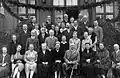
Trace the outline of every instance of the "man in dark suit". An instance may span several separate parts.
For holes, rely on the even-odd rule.
[[[93,65],[95,60],[95,56],[96,52],[92,50],[91,46],[90,48],[90,43],[86,43],[85,45],[85,49],[84,50],[81,54],[81,62],[82,68],[81,72],[84,77],[85,75],[85,78],[95,78],[95,76],[94,65]]]
[[[51,70],[50,69],[52,60],[51,53],[50,53],[48,49],[47,51],[47,47],[46,43],[42,43],[42,48],[38,54],[38,61],[37,59],[38,66],[37,70],[38,74],[38,78],[48,78],[50,76],[50,72]]]
[[[12,40],[8,43],[8,51],[9,53],[7,54],[14,55],[16,52],[16,48],[18,44],[19,44],[17,40],[17,36],[13,34],[12,36]]]
[[[83,37],[83,33],[84,33],[82,29],[82,27],[81,29],[78,25],[78,22],[76,21],[74,21],[74,27],[70,30],[74,31],[78,32],[77,33],[78,38],[82,39]]]
[[[20,45],[21,43],[22,49],[22,53],[20,54],[24,54],[25,52],[26,44],[27,38],[31,37],[30,36],[30,32],[28,31],[28,27],[25,23],[23,26],[23,29],[19,35],[18,39],[19,43]]]
[[[69,44],[69,39],[72,38],[73,31],[72,31],[69,23],[66,23],[66,28],[67,28],[64,32],[63,30],[63,34],[61,34],[66,36],[66,40]]]
[[[41,44],[46,42],[45,41],[46,37],[48,37],[48,33],[47,35],[44,27],[43,26],[40,30],[40,34],[38,35],[39,43],[39,44],[41,48]]]

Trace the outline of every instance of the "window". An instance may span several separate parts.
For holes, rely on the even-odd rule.
[[[78,0],[53,0],[53,6],[74,6],[78,5]],[[61,11],[55,11],[55,18],[56,20],[59,16],[63,21],[63,16],[65,12]]]
[[[18,12],[19,16],[26,18],[26,17],[30,16],[35,18],[36,17],[36,13],[35,9],[22,7],[18,7]],[[34,4],[35,5],[36,4],[36,0],[17,0],[21,3],[30,4]]]
[[[98,16],[102,17],[100,16],[104,16],[104,18],[108,18],[111,19],[115,18],[116,13],[115,15],[116,11],[115,10],[116,7],[115,2],[114,3],[108,4],[107,4],[100,6],[96,7],[96,18]],[[96,0],[96,2],[99,2],[104,0]]]

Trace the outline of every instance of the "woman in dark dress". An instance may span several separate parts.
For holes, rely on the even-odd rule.
[[[96,51],[95,53],[90,46],[90,43],[86,43],[85,45],[85,49],[84,50],[81,54],[83,54],[81,56],[82,68],[81,73],[82,71],[83,76],[85,76],[85,78],[95,78],[94,65],[93,66],[95,59],[95,55]]]
[[[69,49],[69,45],[66,40],[66,36],[62,36],[62,40],[60,44],[60,50],[62,50],[62,59],[64,56],[65,52]],[[64,61],[64,60],[63,59],[63,61]]]
[[[59,38],[58,39],[58,41],[61,41],[61,34],[58,26],[56,26],[55,29],[55,37]]]
[[[55,76],[55,78],[60,78],[61,73],[62,69],[61,71],[62,67],[62,61],[63,59],[61,53],[62,55],[62,52],[60,48],[60,43],[61,42],[57,41],[55,47],[56,48],[51,51],[53,55],[54,67],[53,65]]]

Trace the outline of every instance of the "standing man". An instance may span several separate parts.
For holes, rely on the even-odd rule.
[[[103,31],[102,26],[101,28],[98,24],[98,21],[96,21],[98,20],[94,21],[94,32],[96,33],[97,37],[97,41],[98,43],[102,43],[103,39]]]
[[[18,40],[20,44],[22,47],[22,53],[20,54],[25,54],[26,42],[28,37],[29,39],[30,35],[30,31],[29,33],[27,24],[24,24],[22,28],[22,30],[20,34],[19,35]]]
[[[82,39],[83,37],[83,33],[84,33],[82,29],[82,27],[81,29],[78,25],[78,22],[76,21],[74,21],[74,26],[71,30],[74,32],[75,30],[77,33],[78,38]]]

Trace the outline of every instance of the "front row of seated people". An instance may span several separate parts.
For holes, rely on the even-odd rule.
[[[15,78],[20,78],[20,74],[25,68],[26,78],[33,78],[34,73],[36,72],[38,73],[38,77],[43,78],[48,78],[48,75],[50,78],[50,74],[49,74],[53,69],[55,77],[56,78],[60,78],[61,73],[62,71],[65,77],[67,73],[67,72],[71,67],[72,71],[74,69],[78,69],[78,65],[80,65],[80,69],[82,76],[83,74],[85,78],[94,78],[98,76],[101,77],[105,78],[105,76],[107,73],[107,72],[111,67],[111,61],[112,63],[112,67],[115,78],[120,77],[120,54],[119,45],[117,44],[114,45],[114,49],[115,51],[110,55],[108,50],[105,48],[103,43],[100,43],[99,45],[99,49],[96,53],[90,46],[90,43],[86,43],[85,46],[85,48],[81,53],[77,51],[77,50],[74,44],[72,42],[69,47],[69,48],[70,49],[65,52],[64,57],[62,52],[60,49],[60,42],[56,42],[56,44],[55,49],[54,49],[50,52],[47,48],[47,47],[46,43],[42,43],[41,47],[40,52],[36,52],[34,49],[34,45],[32,44],[29,45],[29,49],[25,52],[25,55],[21,55],[20,52],[22,47],[19,44],[17,47],[17,52],[13,55],[11,56],[12,68],[12,77]],[[8,53],[7,52],[7,48],[5,47],[2,48],[2,53],[0,56],[0,78],[7,74],[9,74],[10,64],[10,57]],[[69,75],[72,76],[72,74]]]

